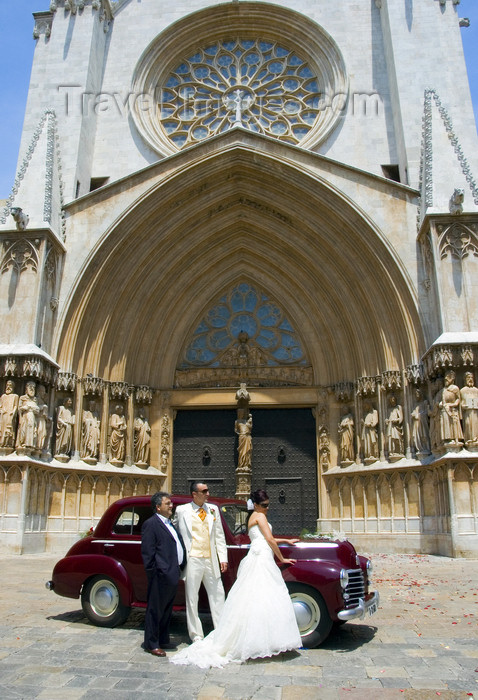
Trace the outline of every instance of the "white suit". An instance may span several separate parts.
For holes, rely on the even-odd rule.
[[[224,604],[225,596],[221,579],[220,562],[227,562],[227,549],[220,514],[217,506],[207,503],[202,506],[207,514],[204,522],[208,525],[210,557],[200,557],[190,554],[193,547],[193,530],[195,526],[194,519],[200,522],[198,516],[194,514],[199,510],[199,506],[191,502],[177,507],[173,520],[174,524],[179,530],[183,539],[187,554],[187,564],[185,572],[185,585],[188,632],[191,639],[203,638],[204,634],[198,613],[198,596],[200,585],[204,583],[208,596],[214,627],[218,623]]]

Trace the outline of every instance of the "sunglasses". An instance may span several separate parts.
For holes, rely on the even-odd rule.
[[[270,503],[258,503],[260,504],[256,504],[262,507],[267,508],[269,507]]]
[[[196,492],[198,493],[202,493],[204,494],[209,493],[209,489],[204,489]]]

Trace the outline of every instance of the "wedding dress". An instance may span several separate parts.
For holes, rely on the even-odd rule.
[[[170,657],[171,662],[177,664],[193,664],[203,668],[220,667],[230,662],[242,662],[248,659],[268,657],[285,651],[300,648],[302,644],[291,600],[279,569],[275,562],[273,553],[257,524],[248,530],[251,541],[250,550],[239,566],[237,578],[228,595],[218,626],[204,639],[196,642]]]

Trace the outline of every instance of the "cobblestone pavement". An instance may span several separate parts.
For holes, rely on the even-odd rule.
[[[134,610],[125,626],[110,630],[93,627],[83,615],[79,601],[59,597],[43,587],[57,558],[49,555],[0,556],[2,579],[0,591],[0,699],[7,700],[23,698],[109,700],[207,700],[211,699],[298,700],[353,698],[426,700],[440,696],[447,699],[478,697],[478,560],[457,560],[434,556],[379,555],[372,556],[375,568],[374,582],[381,595],[381,607],[374,617],[342,625],[320,648],[291,653],[272,659],[206,671],[191,667],[178,667],[144,653],[141,648],[144,613]],[[184,614],[176,614],[172,631],[175,643],[186,643]]]

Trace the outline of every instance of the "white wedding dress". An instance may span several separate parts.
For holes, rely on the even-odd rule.
[[[289,650],[300,648],[302,644],[291,600],[279,569],[275,562],[273,553],[258,526],[254,524],[249,531],[251,542],[250,550],[239,566],[237,578],[228,595],[218,626],[205,638],[194,643],[169,658],[171,662],[177,664],[193,664],[203,668],[220,667],[230,662],[242,662],[248,659],[268,657]]]

